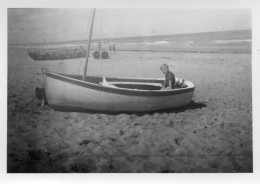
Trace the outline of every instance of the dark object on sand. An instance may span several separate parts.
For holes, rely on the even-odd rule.
[[[104,59],[108,59],[109,55],[107,51],[103,51],[101,54],[101,58]]]
[[[45,90],[45,88],[41,88],[37,87],[35,90],[35,94],[37,99],[42,100],[42,102],[41,106],[44,106],[44,104],[47,104],[47,100]]]
[[[95,59],[99,59],[100,57],[100,52],[99,51],[95,51],[93,54],[93,56]]]
[[[76,49],[72,50],[32,50],[28,51],[28,55],[33,59],[36,60],[63,60],[67,59],[82,58],[86,57],[86,50],[82,49]]]
[[[108,59],[109,55],[107,51],[103,51],[101,54],[101,58],[104,59]],[[100,52],[99,51],[95,51],[93,54],[93,56],[95,59],[99,59],[100,57]]]

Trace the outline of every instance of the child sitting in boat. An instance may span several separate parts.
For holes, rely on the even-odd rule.
[[[163,64],[160,68],[161,70],[165,75],[165,80],[162,88],[160,89],[163,90],[170,90],[175,88],[175,75],[169,70],[169,66],[167,64]]]

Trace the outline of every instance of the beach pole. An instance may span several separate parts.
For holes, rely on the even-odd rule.
[[[95,13],[95,8],[93,11],[91,24],[90,29],[88,42],[88,46],[86,54],[86,60],[84,68],[83,78],[84,82],[86,80],[86,76],[88,61],[90,48],[92,33],[94,21]]]

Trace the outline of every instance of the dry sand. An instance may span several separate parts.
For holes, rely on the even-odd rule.
[[[82,73],[78,66],[83,66],[84,59],[79,59],[63,61],[33,61],[27,54],[27,49],[9,47],[8,52],[8,166],[8,172],[106,172],[224,172],[253,172],[252,133],[252,103],[251,54],[209,53],[138,52],[123,51],[111,54],[111,58],[102,62],[90,58],[88,74],[93,75],[136,77],[164,77],[159,68],[161,64],[168,63],[176,76],[192,81],[196,85],[193,101],[187,107],[152,113],[128,114],[102,114],[67,112],[57,112],[47,106],[41,107],[41,102],[35,99],[34,91],[37,86],[41,86],[42,79],[40,67],[45,67],[57,72]]]

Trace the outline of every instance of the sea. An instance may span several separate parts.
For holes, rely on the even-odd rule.
[[[110,46],[115,45],[117,51],[141,51],[164,52],[191,52],[214,53],[234,53],[251,54],[252,46],[252,30],[235,30],[233,31],[205,32],[203,33],[176,34],[170,35],[144,36],[134,37],[116,38],[96,39],[92,40],[91,50],[98,50],[98,43],[101,43],[102,50],[110,50]],[[54,42],[48,43],[44,42],[44,43],[16,44],[12,44],[8,45],[10,47],[22,48],[30,50],[35,49],[56,49],[87,48],[87,40],[74,40],[72,41]]]

